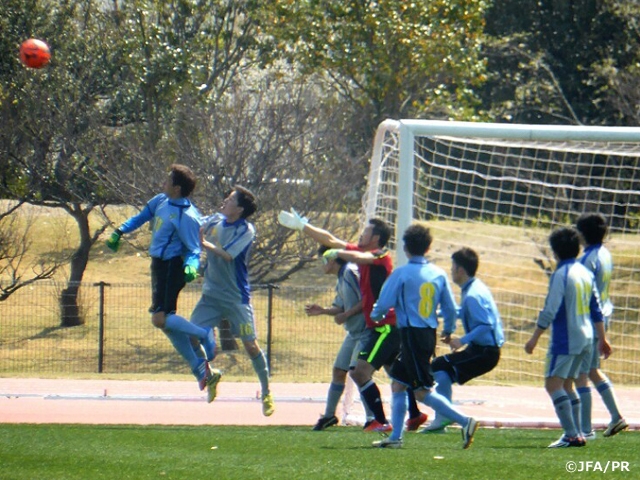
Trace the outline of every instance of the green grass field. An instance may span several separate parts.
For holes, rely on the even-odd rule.
[[[580,478],[602,478],[606,467],[606,478],[636,478],[640,469],[640,432],[624,432],[608,440],[600,437],[583,448],[547,449],[547,445],[559,437],[559,430],[480,429],[470,450],[462,450],[459,429],[440,435],[405,434],[405,447],[399,450],[373,449],[370,443],[380,437],[375,434],[363,433],[359,427],[337,427],[324,432],[313,432],[307,427],[210,427],[43,425],[0,425],[0,479],[28,479],[183,479],[204,478],[229,479],[425,479],[536,479],[569,478],[568,462],[575,462],[575,468],[590,470],[572,473]],[[620,470],[626,461],[627,472]]]

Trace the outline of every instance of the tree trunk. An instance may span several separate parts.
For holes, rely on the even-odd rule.
[[[83,211],[81,204],[72,204],[68,210],[78,225],[80,236],[80,243],[71,260],[69,281],[66,288],[61,292],[60,301],[61,327],[70,327],[82,325],[86,322],[81,313],[79,302],[79,295],[82,279],[88,263],[90,250],[92,245],[92,241],[90,233],[88,216],[92,209],[92,206]]]
[[[238,350],[238,345],[235,339],[231,330],[231,326],[230,322],[226,319],[222,319],[219,328],[219,337],[220,347],[222,351],[233,351]]]

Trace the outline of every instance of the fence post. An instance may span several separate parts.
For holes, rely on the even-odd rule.
[[[98,361],[98,373],[103,373],[104,351],[104,313],[105,287],[110,285],[102,281],[93,285],[99,287],[99,318]]]
[[[272,333],[273,311],[273,293],[277,286],[273,284],[267,284],[268,292],[267,320],[267,349],[266,353],[268,370],[271,376],[271,369],[272,347]]]

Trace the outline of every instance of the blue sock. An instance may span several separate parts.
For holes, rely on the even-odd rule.
[[[569,437],[574,437],[578,435],[577,429],[574,421],[571,401],[565,390],[561,388],[561,389],[555,391],[550,394],[557,416],[564,431],[564,434]]]
[[[392,392],[391,399],[391,407],[392,411],[391,416],[391,422],[393,430],[389,437],[390,440],[396,441],[402,438],[404,423],[408,405],[408,397],[406,391],[399,392]]]
[[[449,374],[444,371],[435,371],[434,374],[434,379],[436,383],[436,392],[444,397],[452,404],[452,382]],[[440,416],[437,411],[435,415],[434,421],[439,418],[443,419],[441,414]]]
[[[336,409],[340,399],[345,389],[345,384],[338,384],[331,382],[327,396],[327,400],[324,417],[327,418],[335,416]]]
[[[582,427],[581,416],[581,403],[580,398],[575,390],[566,392],[569,397],[571,404],[572,413],[575,426],[576,426],[577,434],[580,434],[585,431]]]
[[[262,394],[263,397],[270,393],[269,386],[269,372],[266,360],[262,349],[259,354],[254,358],[251,359],[253,367],[256,373],[261,384]]]
[[[177,314],[168,314],[165,320],[165,329],[176,332],[180,332],[200,339],[205,338],[207,334],[207,330],[192,323]]]
[[[469,418],[464,415],[456,409],[452,405],[447,398],[434,391],[428,391],[424,399],[423,403],[432,408],[436,413],[436,414],[449,419],[464,427],[468,424]]]
[[[609,412],[611,416],[613,422],[617,421],[622,418],[617,405],[617,400],[611,382],[607,379],[595,386],[602,399],[605,406]]]
[[[577,388],[577,392],[580,398],[581,406],[581,428],[583,433],[590,433],[592,430],[592,396],[590,387],[586,386]]]
[[[202,361],[196,355],[191,345],[189,336],[183,333],[168,330],[164,330],[165,335],[169,338],[174,347],[189,364],[193,372],[199,365]]]

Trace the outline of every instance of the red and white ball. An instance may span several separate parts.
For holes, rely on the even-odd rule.
[[[20,47],[20,60],[26,67],[37,69],[41,68],[47,65],[51,58],[51,53],[48,45],[42,40],[31,38],[23,42]]]

